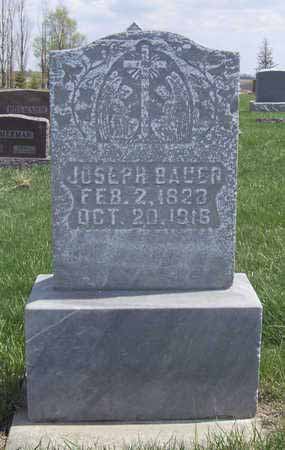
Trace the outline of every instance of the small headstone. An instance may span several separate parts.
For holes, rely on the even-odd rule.
[[[285,123],[285,119],[283,118],[257,118],[256,121],[258,123]]]
[[[263,70],[258,72],[256,76],[256,102],[285,102],[285,70],[267,69],[269,70]]]
[[[42,117],[49,119],[49,92],[41,90],[21,89],[8,89],[4,90],[0,90],[0,114],[16,114],[29,116]]]
[[[250,103],[250,110],[258,112],[285,112],[285,70],[269,69],[259,71],[256,75],[256,101]]]
[[[102,39],[82,49],[52,53],[50,74],[54,195],[54,238],[55,278],[57,287],[112,289],[205,289],[230,287],[233,279],[236,199],[236,160],[238,125],[239,58],[237,54],[206,49],[183,37],[163,32],[144,32],[134,23],[127,32]]]
[[[46,158],[49,144],[49,121],[44,118],[36,118],[20,115],[0,115],[0,157],[23,158]]]

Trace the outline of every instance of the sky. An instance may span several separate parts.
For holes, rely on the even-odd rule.
[[[285,0],[143,0],[46,0],[52,9],[59,3],[65,5],[70,12],[70,16],[77,20],[78,30],[86,35],[88,43],[107,35],[123,31],[134,21],[144,30],[155,30],[168,31],[181,34],[207,47],[223,50],[238,51],[241,57],[241,73],[248,73],[254,75],[257,64],[256,59],[258,51],[264,38],[268,39],[273,51],[274,62],[281,68],[285,68]],[[27,0],[27,11],[31,18],[31,23],[32,36],[38,33],[41,4],[41,0]],[[37,64],[31,50],[29,61],[29,67],[35,69]]]

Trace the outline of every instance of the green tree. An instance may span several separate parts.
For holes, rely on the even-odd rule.
[[[51,10],[43,13],[43,17],[41,27],[41,34],[35,37],[33,44],[34,55],[38,59],[42,74],[42,88],[43,86],[43,81],[48,71],[48,53],[52,50],[61,50],[81,46],[85,41],[85,36],[77,30],[77,22],[69,16],[68,9],[64,6],[57,6],[55,10]]]
[[[50,12],[47,17],[47,25],[49,46],[49,50],[61,50],[76,47],[82,45],[86,37],[77,31],[77,23],[75,19],[70,18],[67,8],[64,6],[58,6],[55,10]]]
[[[39,89],[41,83],[40,82],[39,76],[34,72],[33,72],[30,79],[29,84],[29,88],[32,89]]]
[[[26,86],[26,78],[24,73],[22,72],[17,72],[15,79],[15,84],[16,88],[25,88]]]

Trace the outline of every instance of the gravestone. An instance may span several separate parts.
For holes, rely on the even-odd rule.
[[[3,90],[0,90],[0,114],[17,114],[29,116],[42,117],[49,119],[49,92],[43,90],[21,89],[7,89]]]
[[[49,121],[44,118],[34,118],[22,115],[14,115],[0,115],[0,157],[23,158],[46,158],[49,144]]]
[[[186,39],[167,33],[143,33],[135,29],[117,36],[112,36],[80,50],[51,54],[50,86],[51,90],[54,216],[54,272],[56,285],[61,288],[132,289],[221,289],[230,287],[233,280],[236,200],[236,158],[238,123],[238,55],[227,52],[211,51],[195,45]]]
[[[259,71],[256,75],[256,101],[250,102],[250,107],[251,111],[262,112],[285,112],[285,70],[269,69]]]
[[[256,121],[258,123],[285,123],[285,118],[257,118]]]
[[[256,408],[262,307],[245,274],[234,274],[236,195],[236,168],[238,121],[239,58],[237,54],[204,48],[184,37],[165,32],[144,32],[134,23],[126,32],[102,39],[84,48],[52,53],[50,63],[53,208],[54,275],[38,276],[26,309],[26,349],[28,412],[32,421],[102,421],[178,420],[225,417],[242,418],[254,416]]]

